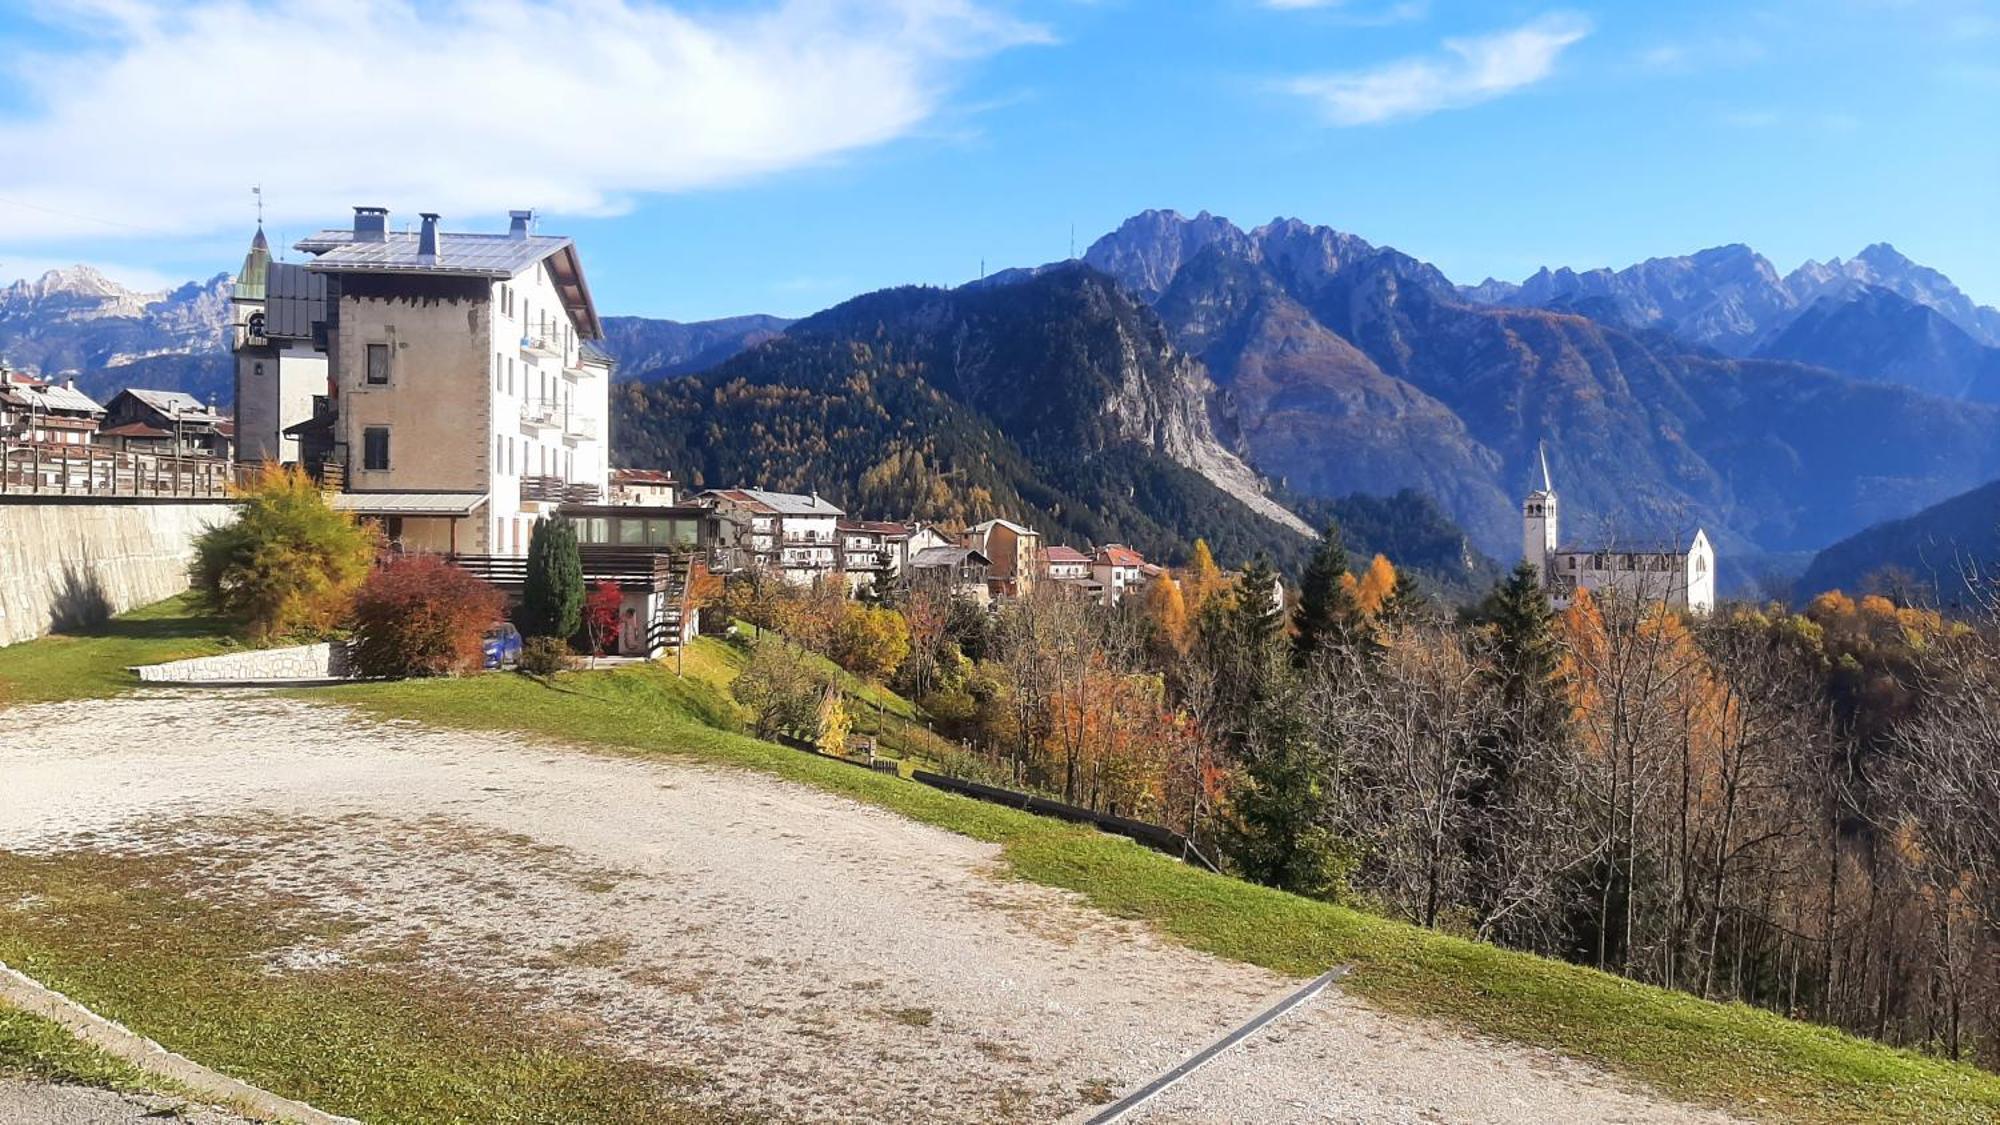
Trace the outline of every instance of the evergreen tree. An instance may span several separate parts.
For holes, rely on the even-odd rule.
[[[1536,753],[1566,737],[1567,709],[1559,680],[1562,652],[1554,614],[1540,580],[1537,566],[1524,560],[1488,597],[1480,608],[1489,654],[1484,671],[1496,702],[1495,723],[1476,745],[1477,767],[1464,798],[1472,810],[1473,830],[1464,838],[1474,875],[1474,909],[1483,913],[1493,903],[1496,887],[1506,881],[1511,860],[1502,842],[1518,801],[1523,762]]]
[[[521,607],[523,633],[568,641],[580,629],[585,594],[579,546],[574,526],[561,516],[538,520],[531,531]]]
[[[1254,705],[1250,734],[1231,793],[1222,839],[1230,864],[1247,879],[1311,897],[1337,899],[1355,863],[1355,851],[1338,835],[1333,820],[1339,748],[1323,745],[1304,717],[1308,710],[1298,696],[1297,680],[1280,662],[1282,691]]]
[[[1392,588],[1377,615],[1382,621],[1392,624],[1407,624],[1424,615],[1429,608],[1429,601],[1409,570],[1399,570]]]
[[[1372,644],[1372,631],[1350,582],[1347,556],[1338,522],[1330,522],[1302,577],[1294,651],[1300,664],[1322,651],[1360,655]]]

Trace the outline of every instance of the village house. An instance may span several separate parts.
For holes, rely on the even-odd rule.
[[[105,415],[105,409],[75,387],[74,379],[59,384],[36,379],[21,373],[0,369],[0,437],[12,442],[52,445],[88,446],[93,442]]]
[[[1689,537],[1654,543],[1610,546],[1561,545],[1559,537],[1559,504],[1544,454],[1541,460],[1542,487],[1529,493],[1523,503],[1524,558],[1536,566],[1540,581],[1555,609],[1567,608],[1579,590],[1590,590],[1599,598],[1610,595],[1662,603],[1699,614],[1711,613],[1715,604],[1715,552],[1704,531],[1697,527]]]
[[[260,223],[232,290],[231,346],[235,361],[235,415],[239,460],[293,464],[301,462],[301,434],[318,413],[324,413],[328,390],[326,342],[326,275],[312,271],[302,263],[273,261]]]
[[[239,308],[238,377],[247,417],[257,418],[259,452],[271,450],[264,431],[277,425],[276,452],[324,457],[345,484],[334,505],[381,525],[391,542],[407,550],[523,556],[533,523],[569,502],[598,502],[607,492],[610,361],[589,345],[603,334],[573,240],[531,231],[532,212],[515,211],[506,233],[446,233],[435,214],[424,213],[416,231],[391,231],[386,208],[356,207],[352,228],[324,230],[295,244],[306,256],[303,279],[267,263],[260,308],[254,240]],[[301,388],[312,381],[309,361],[287,369],[317,293],[327,376],[318,398],[302,406]],[[300,303],[287,315],[278,308],[289,293]],[[255,364],[276,362],[259,382]],[[262,312],[261,335],[252,332],[252,318]]]
[[[1038,532],[1017,523],[998,518],[985,521],[967,529],[961,537],[961,544],[979,551],[992,562],[988,581],[994,598],[1017,598],[1029,596],[1043,568],[1041,538]]]
[[[1052,545],[1046,549],[1043,555],[1044,571],[1047,578],[1056,581],[1086,580],[1090,578],[1091,557],[1067,545]]]
[[[851,594],[871,588],[878,591],[894,578],[903,573],[907,564],[910,530],[906,525],[890,521],[838,520],[835,526],[840,540],[840,565]]]
[[[106,404],[97,436],[118,448],[183,456],[204,456],[227,460],[233,455],[233,419],[185,392],[134,388],[123,389]]]
[[[983,553],[973,548],[959,546],[932,546],[916,552],[910,558],[910,580],[913,587],[948,592],[983,606],[990,604],[991,597],[989,585],[991,562]]]
[[[612,468],[609,474],[609,503],[620,505],[641,505],[653,507],[672,507],[675,503],[677,483],[671,473],[658,469]]]
[[[839,533],[836,525],[845,512],[816,494],[804,495],[753,489],[716,489],[700,494],[725,512],[737,516],[748,525],[747,544],[748,564],[780,574],[787,582],[807,586],[839,576]]]
[[[1090,562],[1090,578],[1101,585],[1103,601],[1108,605],[1118,604],[1128,592],[1135,590],[1143,584],[1143,569],[1146,564],[1140,553],[1120,544],[1107,544],[1097,549]]]

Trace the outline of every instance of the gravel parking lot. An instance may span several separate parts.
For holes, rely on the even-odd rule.
[[[392,947],[426,970],[459,973],[553,1014],[605,1049],[697,1068],[712,1078],[703,1096],[791,1120],[996,1121],[1077,1119],[1171,1066],[1298,986],[1289,978],[1193,952],[1054,890],[1005,879],[994,848],[830,795],[752,773],[606,755],[519,738],[378,722],[332,706],[255,694],[152,693],[0,711],[0,849],[167,849],[222,872],[202,894],[274,893],[355,923],[326,945],[273,951],[273,970],[303,974]],[[1165,1096],[1135,1121],[1704,1121],[1720,1117],[1663,1101],[1580,1064],[1378,1012],[1334,988]]]

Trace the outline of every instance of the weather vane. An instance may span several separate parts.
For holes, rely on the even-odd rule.
[[[261,188],[261,184],[254,184],[252,190],[255,201],[257,220],[258,227],[261,227],[263,218],[263,204]]]

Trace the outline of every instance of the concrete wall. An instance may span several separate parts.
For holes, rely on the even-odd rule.
[[[234,505],[226,501],[162,501],[37,497],[0,497],[0,646],[31,639],[55,629],[73,627],[180,593],[189,587],[187,571],[196,535],[234,517]]]
[[[309,645],[239,652],[136,667],[134,671],[142,682],[199,684],[252,683],[263,681],[311,681],[345,678],[351,674],[345,645],[322,643]]]

